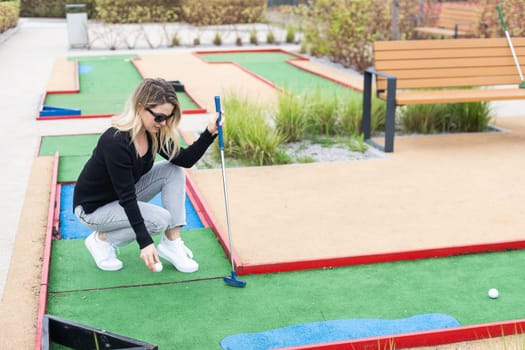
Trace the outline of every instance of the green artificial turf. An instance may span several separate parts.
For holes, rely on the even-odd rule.
[[[41,142],[39,152],[39,156],[53,156],[58,151],[61,156],[67,156],[90,155],[92,152],[101,134],[81,134],[78,135],[43,136]]]
[[[82,115],[95,115],[116,114],[122,111],[126,102],[142,78],[131,62],[131,60],[138,57],[133,55],[119,55],[115,56],[103,56],[71,57],[70,60],[77,60],[79,64],[79,93],[57,94],[51,94],[47,95],[44,103],[46,105],[64,108],[80,109]],[[183,92],[178,92],[177,94],[183,110],[194,109],[199,107]]]
[[[100,134],[82,134],[80,135],[72,135],[46,136],[42,138],[41,144],[39,152],[39,156],[52,156],[59,151],[59,160],[58,183],[76,182],[83,167],[91,155],[98,141]],[[186,147],[187,145],[181,137],[181,146]],[[157,156],[157,160],[162,160],[162,156]]]
[[[58,183],[71,182],[76,182],[83,167],[91,155],[94,148],[101,134],[83,134],[81,135],[73,135],[47,136],[43,137],[40,145],[39,156],[51,156],[59,151],[59,160]]]
[[[200,54],[203,58],[210,62],[234,62],[247,69],[272,82],[277,86],[293,92],[294,94],[299,95],[316,91],[320,91],[324,94],[351,96],[359,93],[334,82],[298,68],[286,62],[286,60],[297,59],[295,56],[280,52],[237,52],[239,53],[211,54]]]
[[[200,266],[200,270],[192,274],[177,273],[173,266],[167,261],[161,259],[164,267],[163,271],[159,273],[153,273],[145,267],[143,261],[139,258],[140,250],[137,244],[133,243],[119,249],[118,257],[124,264],[124,268],[116,272],[104,272],[97,268],[82,239],[60,240],[53,241],[49,292],[60,292],[74,290],[116,288],[127,286],[146,285],[156,283],[171,283],[196,279],[217,278],[229,271],[229,262],[217,241],[213,232],[209,228],[185,230],[181,233],[186,245],[191,248]],[[160,236],[155,236],[154,240],[158,242]]]
[[[48,313],[156,344],[162,349],[219,349],[219,341],[229,335],[247,332],[258,332],[308,322],[356,318],[398,319],[425,313],[443,313],[454,317],[463,325],[472,325],[523,318],[522,298],[525,282],[522,271],[525,264],[525,251],[511,251],[422,260],[260,275],[241,276],[247,283],[246,289],[238,289],[225,285],[218,274],[215,279],[123,288],[49,294]],[[500,299],[488,299],[487,292],[493,286],[500,290]],[[200,270],[212,269],[210,265]],[[50,288],[56,291],[52,281]]]
[[[94,115],[119,113],[132,92],[142,79],[140,75],[133,65],[130,60],[137,56],[119,55],[117,56],[104,56],[72,57],[71,60],[78,60],[79,68],[79,93],[69,94],[48,94],[44,103],[46,105],[67,108],[79,108],[82,115]]]

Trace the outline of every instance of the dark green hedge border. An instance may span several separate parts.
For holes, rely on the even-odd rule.
[[[65,4],[86,4],[86,10],[90,19],[96,19],[106,23],[162,23],[183,21],[196,26],[241,23],[253,23],[261,19],[266,8],[266,0],[20,0],[20,17],[45,17],[64,18],[66,13]]]
[[[0,4],[0,33],[4,32],[11,28],[16,27],[19,17],[19,6],[17,1],[2,1]]]

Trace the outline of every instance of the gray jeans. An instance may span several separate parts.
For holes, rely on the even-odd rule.
[[[175,227],[186,225],[185,196],[185,173],[183,169],[166,161],[161,161],[154,164],[153,168],[139,179],[135,186],[139,208],[144,220],[146,228],[151,235],[158,234]],[[76,207],[74,211],[80,222],[95,231],[104,232],[109,242],[116,246],[124,246],[136,240],[136,235],[130,224],[123,208],[117,200],[99,208],[90,214],[86,214],[80,205]],[[161,193],[162,207],[149,203],[147,203],[159,193]]]

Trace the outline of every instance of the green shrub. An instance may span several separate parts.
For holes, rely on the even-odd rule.
[[[178,1],[168,0],[96,0],[96,10],[98,19],[105,23],[115,24],[136,23],[165,23],[178,21],[180,17],[180,9],[178,5]]]
[[[286,33],[285,42],[288,43],[294,43],[295,41],[295,30],[293,26],[287,26]]]
[[[249,35],[249,39],[250,43],[254,45],[258,45],[257,31],[255,29],[251,29]]]
[[[95,4],[97,0],[85,0],[81,1],[75,0],[20,0],[20,17],[40,17],[61,18],[65,18],[66,15],[65,4],[76,4],[81,3],[86,5],[86,11],[88,15],[88,18],[95,18],[96,16]]]
[[[422,105],[409,105],[400,110],[399,119],[403,131],[410,133],[419,133],[426,134],[448,132],[475,132],[486,131],[492,118],[489,107],[488,102],[473,102],[469,103],[444,104]]]
[[[274,117],[275,127],[287,142],[300,141],[314,135],[338,135],[346,137],[358,137],[361,132],[362,108],[362,100],[360,96],[352,92],[344,93],[334,96],[323,96],[318,88],[300,98],[289,94],[283,94],[279,95],[278,107]],[[386,103],[374,96],[372,103],[372,117],[371,133],[384,128],[384,117],[386,109]]]
[[[326,0],[317,0],[312,7],[300,7],[301,15],[309,20],[305,22],[305,41],[311,54],[315,56],[328,56],[334,61],[340,63],[346,67],[352,67],[361,72],[371,65],[373,52],[370,45],[377,40],[387,40],[391,38],[391,28],[392,18],[391,11],[392,1],[382,0],[342,0],[338,1]],[[399,30],[401,39],[408,39],[412,37],[416,16],[419,10],[419,0],[399,0]],[[422,7],[423,18],[426,18],[427,7]]]
[[[441,122],[440,120],[446,113],[446,104],[433,104],[431,105],[410,105],[401,108],[399,112],[399,119],[403,132],[413,133],[430,134],[439,132]]]
[[[307,132],[311,134],[332,135],[336,135],[338,123],[337,118],[338,100],[335,95],[330,96],[326,94],[323,94],[321,89],[317,88],[310,93],[305,94],[303,98],[304,102],[306,118],[306,124]]]
[[[275,42],[275,38],[274,34],[271,30],[267,32],[266,38],[266,42],[269,44],[274,44]]]
[[[289,158],[278,148],[283,142],[283,137],[269,126],[264,115],[264,110],[259,106],[252,103],[245,99],[241,100],[234,96],[225,97],[224,109],[226,111],[226,122],[224,130],[224,152],[226,156],[240,159],[248,165],[263,165],[280,164],[289,162]]]
[[[306,131],[306,125],[305,114],[303,108],[303,101],[288,93],[280,93],[278,100],[278,108],[274,116],[275,129],[281,134],[286,142],[293,142],[302,140],[304,138]]]
[[[222,38],[220,33],[218,32],[216,32],[213,40],[213,44],[217,46],[221,46],[222,44]]]
[[[499,1],[504,16],[508,31],[511,37],[520,37],[525,36],[525,26],[522,25],[525,21],[525,1],[521,0],[506,0],[502,1]],[[484,6],[485,11],[482,18],[482,22],[480,30],[481,37],[505,37],[496,8],[495,4],[491,5]]]
[[[13,1],[5,1],[0,3],[0,33],[4,32],[11,28],[16,27],[19,17],[18,12],[19,14],[19,6],[17,2]]]
[[[242,39],[239,35],[238,37],[237,35],[236,40],[235,42],[237,46],[242,46],[243,44]]]
[[[347,67],[353,67],[360,71],[370,66],[372,59],[371,43],[380,37],[388,37],[390,31],[388,17],[389,19],[388,4],[383,0],[344,0],[335,2],[328,0],[318,0],[310,12],[312,20],[306,30],[305,39],[310,45],[310,50],[313,55],[326,55],[336,62],[340,63]]]
[[[260,20],[266,8],[266,0],[181,0],[181,11],[182,19],[188,23],[197,26],[246,23],[255,23]]]

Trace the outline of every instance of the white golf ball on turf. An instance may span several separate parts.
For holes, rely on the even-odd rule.
[[[155,272],[161,272],[163,268],[163,266],[161,262],[158,262],[154,264],[154,268]]]
[[[488,296],[493,299],[494,299],[498,298],[499,294],[499,291],[495,288],[491,288],[488,292]]]

